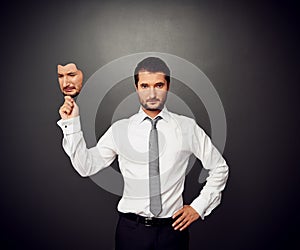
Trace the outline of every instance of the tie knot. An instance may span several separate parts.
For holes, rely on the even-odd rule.
[[[156,125],[158,121],[158,120],[163,119],[159,116],[158,116],[154,119],[152,119],[148,117],[146,118],[149,119],[152,125],[152,129],[156,129]]]

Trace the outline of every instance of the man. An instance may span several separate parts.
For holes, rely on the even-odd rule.
[[[79,94],[82,87],[83,75],[82,71],[78,69],[77,68],[76,64],[72,63],[69,63],[65,65],[57,65],[57,69],[58,77],[60,88],[63,94],[67,96],[75,97]]]
[[[124,179],[124,188],[123,195],[118,205],[119,217],[116,233],[116,250],[141,250],[145,249],[166,250],[184,250],[189,248],[189,237],[188,226],[199,218],[203,219],[220,203],[221,192],[224,188],[228,175],[228,166],[205,132],[192,119],[169,112],[165,106],[167,95],[170,85],[170,69],[160,58],[148,57],[140,62],[137,66],[134,73],[135,87],[141,106],[140,111],[128,119],[124,119],[114,123],[100,139],[95,147],[87,150],[80,126],[79,109],[73,98],[66,96],[65,101],[59,111],[62,119],[58,123],[64,132],[63,147],[69,156],[74,167],[82,176],[89,176],[110,165],[117,155],[120,169]],[[202,161],[204,168],[209,169],[209,177],[199,196],[189,205],[183,205],[182,195],[188,159],[192,153]]]

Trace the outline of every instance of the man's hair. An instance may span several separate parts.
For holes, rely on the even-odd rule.
[[[135,69],[134,74],[135,85],[137,86],[139,79],[139,73],[145,71],[147,71],[153,73],[161,72],[164,73],[165,77],[165,79],[167,82],[167,83],[169,87],[170,79],[170,70],[166,64],[162,59],[155,57],[149,57],[142,60],[142,61],[138,63]]]

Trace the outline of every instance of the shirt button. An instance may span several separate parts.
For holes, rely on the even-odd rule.
[[[65,128],[67,128],[67,125],[65,125]]]

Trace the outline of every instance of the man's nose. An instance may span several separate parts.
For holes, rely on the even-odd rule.
[[[151,98],[155,98],[156,96],[156,92],[154,87],[150,87],[149,92],[150,90],[149,97]]]

